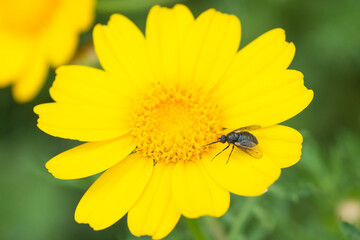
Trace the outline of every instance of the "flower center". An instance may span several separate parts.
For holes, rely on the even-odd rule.
[[[0,0],[0,28],[12,33],[23,35],[33,35],[39,32],[43,29],[48,25],[60,4],[60,0],[36,0],[32,1],[26,0]]]
[[[147,93],[145,97],[141,100],[138,108],[135,112],[134,127],[132,133],[137,139],[138,145],[136,150],[142,152],[145,156],[153,159],[155,163],[159,161],[170,162],[184,161],[191,160],[195,161],[200,158],[201,153],[205,150],[204,146],[218,137],[221,130],[220,114],[219,109],[215,102],[210,97],[203,94],[200,89],[188,88],[182,88],[178,86],[170,87],[166,87],[158,84],[154,84]]]

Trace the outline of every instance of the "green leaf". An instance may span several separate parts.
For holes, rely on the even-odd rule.
[[[346,238],[344,239],[351,240],[359,240],[360,238],[360,230],[358,228],[351,224],[343,221],[340,224],[340,228],[342,235]]]

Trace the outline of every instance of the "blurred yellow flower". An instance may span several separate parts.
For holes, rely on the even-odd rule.
[[[46,166],[55,177],[63,179],[74,179],[86,177],[106,170],[83,196],[75,212],[75,220],[80,223],[87,223],[96,230],[107,228],[128,213],[129,230],[136,236],[149,235],[156,239],[164,238],[175,226],[181,215],[192,219],[207,215],[219,217],[228,210],[230,199],[229,192],[245,196],[255,196],[263,194],[280,175],[281,169],[293,165],[300,159],[302,136],[294,129],[277,124],[294,116],[303,110],[312,100],[313,92],[304,87],[303,76],[299,71],[287,69],[293,58],[295,51],[294,45],[285,41],[285,32],[281,29],[275,29],[266,33],[238,52],[240,40],[240,22],[236,16],[221,13],[211,9],[203,13],[195,20],[188,8],[183,5],[177,5],[171,9],[154,6],[148,16],[145,36],[127,17],[116,14],[111,17],[107,26],[97,25],[93,31],[95,51],[105,71],[83,66],[68,66],[60,67],[50,93],[55,102],[39,105],[33,110],[39,115],[38,127],[45,132],[54,136],[89,142],[60,154],[49,161]],[[251,132],[258,140],[263,157],[256,159],[236,148],[227,164],[228,152],[220,155],[212,161],[213,157],[224,148],[223,144],[203,146],[218,139],[224,131],[252,125],[259,125],[263,128]]]
[[[56,67],[69,61],[76,49],[79,38],[79,33],[88,29],[93,22],[95,5],[95,0],[35,0],[31,1],[27,0],[0,0],[0,87],[6,87],[12,84],[12,91],[15,100],[20,103],[29,101],[35,97],[43,85],[48,73],[49,66]]]

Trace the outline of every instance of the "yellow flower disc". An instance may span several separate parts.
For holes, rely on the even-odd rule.
[[[61,0],[39,0],[35,1],[19,0],[14,0],[12,1],[0,1],[0,19],[1,27],[14,34],[25,35],[35,35],[47,27],[47,24],[49,24],[59,8],[59,4],[61,4]]]
[[[173,162],[190,160],[195,161],[199,159],[201,154],[204,150],[204,146],[215,139],[219,134],[222,128],[221,125],[219,108],[214,100],[202,93],[200,89],[195,89],[191,87],[185,88],[182,86],[165,86],[158,84],[153,84],[152,87],[145,96],[141,98],[139,107],[136,111],[134,122],[135,126],[132,132],[137,140],[137,150],[156,162],[162,161],[166,163]]]

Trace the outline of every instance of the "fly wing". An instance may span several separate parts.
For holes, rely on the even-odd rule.
[[[240,142],[235,142],[234,145],[246,153],[253,157],[258,159],[261,158],[262,158],[263,154],[258,145],[248,146],[244,146],[239,143]]]
[[[261,126],[259,125],[253,125],[249,126],[240,128],[234,130],[233,132],[239,133],[240,132],[247,131],[251,131],[256,130],[261,128]]]

